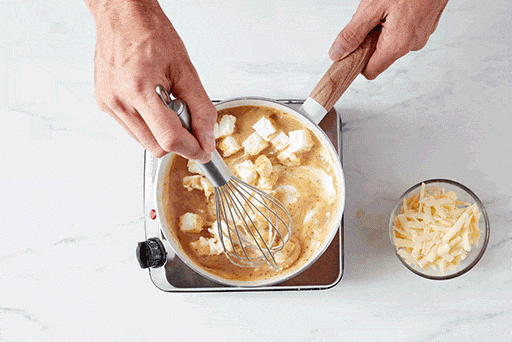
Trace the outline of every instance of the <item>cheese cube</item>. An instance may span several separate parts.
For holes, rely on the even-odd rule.
[[[214,193],[214,188],[211,184],[205,177],[201,177],[201,185],[206,197],[209,198],[210,195]]]
[[[201,256],[213,255],[217,255],[221,254],[224,250],[221,243],[213,238],[206,238],[202,236],[197,240],[193,241],[190,244],[195,253]]]
[[[278,174],[277,173],[273,173],[266,177],[259,177],[257,187],[262,190],[267,191],[271,191],[277,182],[278,178]]]
[[[217,245],[217,250],[221,251],[219,253],[223,252],[225,247],[227,251],[232,251],[234,246],[241,245],[241,241],[247,241],[251,241],[252,237],[246,234],[244,229],[242,229],[238,224],[238,235],[233,229],[233,227],[228,228],[222,220],[222,231],[223,235],[224,247],[220,238],[219,229],[216,221],[213,226],[213,227],[208,229],[208,230],[215,240]],[[241,240],[237,236],[240,235]],[[243,222],[239,224],[244,224]]]
[[[281,131],[276,136],[272,138],[271,143],[276,149],[276,150],[280,151],[287,147],[290,143],[290,140],[287,134]]]
[[[201,180],[202,175],[195,175],[191,176],[187,176],[183,178],[183,185],[187,190],[191,191],[195,189],[200,190],[204,190],[202,189]]]
[[[256,160],[254,164],[255,166],[256,171],[258,172],[260,176],[265,178],[270,176],[272,172],[272,164],[270,160],[264,155],[260,155]]]
[[[218,126],[218,136],[219,138],[224,137],[230,135],[234,132],[235,128],[236,117],[232,115],[224,115],[221,119]]]
[[[199,167],[197,162],[193,160],[189,160],[187,163],[187,168],[190,173],[204,175]]]
[[[294,153],[293,154],[292,149],[289,148],[291,147],[289,147],[279,153],[278,158],[280,162],[284,165],[289,166],[296,166],[300,165],[300,160],[298,156]]]
[[[246,154],[251,155],[256,155],[258,154],[266,148],[268,147],[269,143],[266,141],[262,139],[258,132],[253,132],[242,144],[245,150]]]
[[[186,213],[180,217],[179,220],[179,226],[181,230],[182,231],[188,233],[201,233],[204,222],[202,218],[198,214],[190,213]]]
[[[209,197],[214,191],[214,189],[210,182],[203,176],[199,175],[195,175],[191,176],[187,176],[183,178],[183,186],[189,191],[191,191],[195,189],[198,190],[204,191],[206,197]]]
[[[302,130],[297,130],[289,132],[289,137],[290,143],[288,147],[291,153],[300,153],[309,151],[314,144],[310,134],[307,129],[300,129]]]
[[[235,169],[240,179],[250,184],[255,184],[257,180],[258,176],[258,171],[257,173],[256,168],[252,161],[248,160],[245,160],[245,161],[235,166]]]
[[[233,136],[227,136],[221,140],[218,146],[219,149],[221,150],[224,157],[227,157],[239,151],[242,147],[236,140]]]
[[[278,158],[282,164],[289,166],[295,166],[300,165],[300,157],[296,154],[300,154],[309,151],[312,147],[314,143],[308,130],[305,129],[298,130],[289,132],[289,145],[283,150],[278,154]]]
[[[274,125],[271,120],[266,117],[262,117],[260,120],[253,125],[254,130],[266,141],[269,141],[272,134],[276,132],[276,127],[275,129]]]
[[[216,239],[211,238],[209,239],[209,243],[210,251],[211,255],[218,255],[224,252],[224,248],[220,240],[216,240]],[[229,243],[226,243],[226,248],[229,248],[227,247]]]
[[[213,238],[215,242],[215,246],[212,249],[212,253],[216,254],[217,255],[223,252],[224,252],[224,247],[220,238],[218,221],[215,221],[212,227],[208,228],[208,232],[212,235],[212,240]],[[228,229],[225,222],[221,220],[221,224],[223,233],[223,239],[227,250],[230,251],[232,250],[232,246],[230,242],[229,241]]]
[[[296,187],[289,185],[284,184],[286,185],[281,185],[276,188],[275,191],[275,196],[284,206],[288,206],[295,203],[299,200],[300,195],[298,190]]]
[[[200,256],[212,255],[211,254],[209,240],[202,236],[198,238],[200,239],[191,242],[190,245],[195,253]]]

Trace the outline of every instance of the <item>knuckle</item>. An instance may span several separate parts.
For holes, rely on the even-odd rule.
[[[102,111],[106,112],[110,112],[114,111],[114,112],[123,110],[124,108],[120,99],[113,91],[109,90],[105,90],[101,91],[97,90],[96,93],[96,102],[98,106]]]
[[[123,112],[125,111],[125,107],[122,102],[119,98],[113,97],[108,103],[109,108],[115,112]]]
[[[217,119],[217,111],[215,107],[211,102],[208,101],[203,104],[199,105],[199,106],[196,110],[196,117],[205,124],[211,126],[209,125],[213,126]]]
[[[410,50],[413,51],[418,51],[425,47],[425,46],[427,43],[428,39],[421,38],[421,39],[416,40],[412,45],[411,43]]]
[[[157,158],[160,158],[166,155],[169,152],[167,152],[160,148],[155,148],[149,151]]]
[[[388,64],[390,64],[407,54],[411,49],[412,43],[410,39],[402,38],[397,38],[384,48],[383,49],[383,55]]]
[[[401,44],[397,53],[401,57],[411,51],[417,51],[423,48],[426,44],[428,40],[428,36],[424,31],[419,29],[415,24],[409,24],[407,28],[404,32],[408,32],[408,34],[403,37],[403,43]]]
[[[355,29],[350,26],[347,26],[340,32],[339,37],[341,41],[347,44],[351,47],[355,48],[356,47],[360,44],[360,40],[359,36],[356,32]]]
[[[145,83],[141,78],[136,75],[130,74],[124,76],[125,78],[118,88],[119,93],[122,94],[125,98],[129,98],[133,99],[140,96],[144,93]]]
[[[160,138],[158,140],[159,144],[161,148],[162,149],[167,152],[177,152],[182,144],[180,140],[175,135],[170,132],[164,132],[160,134]]]
[[[200,151],[196,151],[188,154],[188,157],[193,160],[199,160],[204,158],[204,154]]]
[[[184,144],[182,140],[174,136],[167,135],[163,140],[159,142],[160,147],[163,149],[164,153],[173,152],[180,154],[186,158],[195,160],[204,158],[204,152],[199,149],[192,149],[189,145],[188,147]]]
[[[115,98],[103,95],[104,96],[101,96],[97,97],[96,102],[99,108],[104,112],[111,114],[111,113],[119,111],[119,106],[116,101]]]
[[[102,99],[98,98],[97,97],[96,102],[97,104],[101,111],[102,110],[104,112],[109,112],[111,111],[110,108]]]
[[[152,139],[142,138],[144,139],[140,139],[141,144],[143,145],[145,149],[146,149],[152,153],[156,158],[160,158],[166,155],[168,152],[163,149],[156,140]]]

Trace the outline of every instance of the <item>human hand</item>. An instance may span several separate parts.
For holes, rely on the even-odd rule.
[[[338,35],[330,49],[329,54],[330,58],[335,61],[342,59],[358,47],[371,30],[380,24],[382,28],[375,51],[361,73],[368,79],[374,79],[398,59],[411,51],[417,51],[424,47],[429,37],[435,30],[448,0],[362,0],[352,19]]]
[[[161,157],[170,152],[175,152],[189,159],[194,159],[204,163],[208,161],[215,146],[213,131],[217,113],[201,83],[198,75],[190,60],[184,45],[177,33],[156,0],[85,0],[95,18],[97,37],[95,59],[95,73],[96,97],[99,107],[113,117],[138,141],[156,157]],[[176,114],[163,103],[154,89],[159,85],[187,104],[191,117],[191,133],[184,128]]]

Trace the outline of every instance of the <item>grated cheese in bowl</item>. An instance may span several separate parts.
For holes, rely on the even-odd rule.
[[[432,279],[450,279],[465,273],[479,261],[486,247],[489,236],[489,226],[487,216],[481,202],[475,194],[461,184],[448,180],[430,180],[418,184],[407,191],[401,198],[390,218],[390,233],[392,242],[396,249],[396,254],[403,263],[416,274]],[[484,232],[484,243],[479,242]]]

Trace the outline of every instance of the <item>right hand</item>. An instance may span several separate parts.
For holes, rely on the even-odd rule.
[[[437,26],[441,15],[448,1],[449,0],[361,0],[356,12],[352,19],[338,35],[329,52],[330,58],[335,61],[342,59],[357,48],[363,41],[369,32],[378,25],[382,25],[382,31],[378,39],[376,50],[361,73],[368,79],[374,79],[398,59],[411,51],[416,51],[422,49]]]
[[[188,159],[193,159],[203,163],[209,161],[211,154],[215,148],[213,129],[217,117],[217,113],[201,83],[198,75],[190,60],[184,45],[177,33],[156,0],[135,1],[131,0],[110,0],[106,2],[91,0],[88,4],[95,18],[97,34],[95,61],[95,74],[96,98],[100,108],[111,115],[138,141],[156,157],[161,157],[170,152],[174,152]],[[187,104],[191,117],[191,133],[184,128],[176,114],[163,103],[154,89],[159,85]]]

